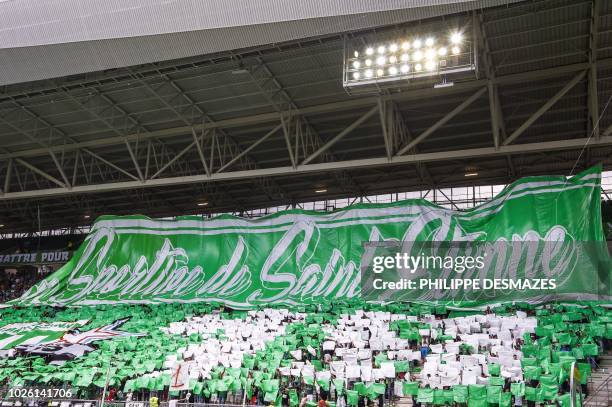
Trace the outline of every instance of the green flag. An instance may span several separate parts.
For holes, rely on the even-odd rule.
[[[467,294],[473,303],[525,301],[536,299],[543,301],[559,298],[591,298],[598,290],[601,268],[610,265],[601,220],[601,167],[594,167],[567,179],[561,176],[529,177],[512,183],[490,202],[467,210],[455,211],[443,208],[424,200],[410,200],[381,204],[358,204],[329,213],[294,210],[279,212],[253,221],[224,214],[209,220],[196,216],[186,216],[171,220],[157,220],[138,215],[128,216],[101,216],[91,227],[90,234],[66,264],[27,291],[20,299],[10,302],[16,305],[86,305],[94,303],[119,304],[127,302],[152,303],[211,301],[230,304],[234,309],[254,308],[259,304],[323,304],[347,300],[360,293],[343,288],[346,281],[360,281],[362,244],[374,236],[381,241],[419,240],[445,229],[445,240],[511,241],[517,236],[530,236],[530,243],[536,244],[531,279],[549,278],[544,269],[551,261],[543,255],[546,242],[554,238],[560,245],[555,263],[564,266],[555,271],[556,289],[547,291],[522,289],[497,290],[493,300],[483,291],[448,290],[440,292],[439,304],[420,308],[419,312],[440,312],[445,303],[465,300]],[[480,277],[519,280],[527,278],[525,268],[511,263],[512,255],[485,264],[479,272]],[[142,272],[155,278],[144,279],[136,286],[133,279],[112,279],[117,270],[135,270],[144,264]],[[410,301],[424,301],[430,298],[430,290],[424,289],[409,290]],[[538,326],[535,331],[540,337],[550,339],[555,331],[554,325]],[[318,270],[305,285],[301,279],[302,270]],[[342,272],[342,278],[322,273],[339,258],[333,273]],[[575,242],[590,242],[589,250],[576,250]],[[388,301],[405,294],[402,289],[389,292]],[[311,337],[310,344],[317,348],[322,336]],[[604,301],[612,300],[610,293],[604,292],[597,298]],[[223,275],[223,285],[211,283],[218,275]],[[281,270],[290,277],[277,280],[277,271]],[[185,313],[177,309],[172,316],[184,318]],[[320,327],[321,314],[311,320]],[[409,333],[410,339],[417,339],[412,327]],[[401,330],[400,337],[408,337]]]

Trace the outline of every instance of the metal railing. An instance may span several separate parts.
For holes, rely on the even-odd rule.
[[[101,400],[61,399],[49,403],[45,401],[44,404],[45,407],[101,407]],[[169,401],[158,402],[158,407],[243,407],[243,404],[219,403],[186,403],[182,402],[172,403]],[[39,407],[41,404],[41,400],[15,399],[0,400],[0,407]],[[130,402],[122,401],[104,401],[104,407],[150,407],[149,401],[134,401]]]
[[[610,392],[612,389],[612,375],[610,375],[595,389],[594,389],[584,402],[583,406],[597,406],[599,407],[612,405],[611,403],[612,399]]]
[[[39,407],[42,403],[46,407],[97,407],[99,403],[99,400],[67,399],[60,399],[50,402],[39,399],[5,399],[0,401],[0,407]]]
[[[219,403],[181,402],[173,403],[170,401],[162,401],[158,403],[158,407],[222,407],[242,407],[242,404],[229,403],[225,403],[221,404]],[[130,402],[120,401],[105,401],[104,407],[150,407],[150,403],[147,401],[134,401]]]

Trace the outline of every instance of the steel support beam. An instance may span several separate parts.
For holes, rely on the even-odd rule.
[[[126,181],[93,185],[75,186],[71,189],[64,186],[59,180],[55,179],[55,183],[62,187],[55,188],[6,193],[0,196],[0,201],[5,200],[59,196],[70,194],[102,192],[116,190],[166,186],[175,185],[243,179],[307,174],[330,171],[337,171],[349,169],[382,167],[390,165],[413,164],[423,162],[430,162],[450,160],[471,159],[482,157],[488,157],[562,150],[574,150],[582,148],[588,139],[580,138],[554,141],[501,146],[497,149],[489,147],[398,156],[394,156],[390,162],[387,157],[331,162],[303,165],[294,168],[290,166],[286,167],[265,168],[248,170],[217,173],[209,177],[205,174],[175,177],[160,178],[143,182],[137,181]],[[612,146],[612,137],[601,137],[597,140],[591,139],[589,143],[590,147],[607,146]]]
[[[413,148],[428,137],[434,132],[445,124],[455,116],[461,112],[470,105],[487,91],[487,87],[483,87],[473,94],[459,105],[418,136],[407,145],[398,151],[396,155],[399,156],[404,154]]]
[[[275,110],[279,113],[283,127],[285,141],[292,166],[296,167],[301,160],[300,155],[305,159],[324,144],[323,139],[305,116],[298,116],[294,113],[300,109],[262,58],[256,57],[257,65],[254,70],[250,69],[247,70],[252,81]],[[349,174],[343,173],[333,173],[341,185],[351,187],[356,194],[362,193],[362,189]],[[325,161],[335,161],[335,156],[328,150],[321,159]],[[291,133],[292,122],[295,122],[295,132]],[[295,142],[292,147],[292,135]],[[298,149],[301,144],[302,150]]]
[[[50,149],[48,144],[39,139],[37,136],[38,131],[48,130],[49,132],[49,138],[51,138],[54,132],[58,132],[65,141],[67,138],[63,133],[59,132],[45,120],[25,106],[15,101],[12,102],[22,111],[32,117],[33,121],[35,121],[34,128],[31,133],[23,129],[18,124],[17,126],[3,118],[0,118],[4,123],[26,138],[39,145],[48,152],[63,180],[65,185],[70,186],[70,183],[59,161],[56,156],[54,151]],[[41,122],[44,127],[40,130],[39,130],[37,124]]]
[[[130,142],[142,141],[187,135],[191,134],[192,128],[199,131],[217,128],[228,128],[245,127],[265,123],[278,123],[282,114],[288,114],[289,112],[273,112],[198,124],[175,127],[167,129],[129,134],[125,136],[115,136],[80,142],[75,142],[63,145],[53,145],[42,148],[36,148],[7,153],[0,153],[0,160],[18,157],[29,157],[47,155],[49,151],[58,152],[65,152],[72,151],[82,148],[91,148],[123,144],[126,140]],[[382,96],[382,100],[406,101],[417,100],[434,95],[441,97],[478,89],[487,85],[487,79],[456,83],[454,87],[443,89],[436,89],[426,88]],[[493,82],[497,85],[509,85],[546,78],[557,75],[562,75],[582,71],[590,68],[590,63],[586,62],[516,74],[497,76]],[[295,116],[307,116],[369,107],[378,103],[379,96],[357,98],[346,101],[330,103],[292,110],[290,113]],[[612,68],[612,58],[599,59],[596,63],[599,69]]]
[[[360,125],[367,120],[377,112],[379,108],[378,104],[372,108],[343,130],[330,140],[305,159],[302,164],[303,165],[310,163],[313,160],[326,151]]]
[[[487,83],[489,103],[489,107],[491,118],[492,132],[494,145],[497,149],[500,144],[501,130],[503,126],[503,118],[501,110],[501,106],[499,102],[498,89],[497,85],[495,84],[496,76],[490,49],[489,43],[484,25],[482,13],[477,17],[474,13],[474,26],[478,41],[483,51],[483,62],[487,78]]]
[[[3,191],[3,193],[7,193],[10,192],[10,181],[12,173],[13,161],[12,157],[8,162],[7,164],[7,168],[5,176]]]
[[[51,156],[54,163],[60,174],[61,175],[65,185],[69,187],[71,185],[60,163],[55,154],[56,153],[50,152],[50,156]]]
[[[144,180],[144,178],[137,159],[128,140],[124,138],[124,141],[128,151],[131,159],[138,174],[138,176],[140,180]]]
[[[147,83],[146,78],[143,78],[138,75],[133,75],[136,79],[149,89],[154,96],[173,111],[179,120],[186,124],[188,128],[183,134],[193,134],[196,130],[204,132],[207,130],[206,126],[213,130],[212,135],[210,154],[210,160],[208,166],[207,174],[210,176],[214,168],[214,150],[216,145],[218,155],[219,163],[222,167],[225,163],[222,160],[226,157],[221,155],[221,146],[223,146],[224,153],[228,148],[232,155],[237,155],[241,152],[239,144],[235,140],[229,133],[224,130],[224,127],[219,125],[178,85],[169,76],[161,74],[167,85],[170,86],[175,97],[179,97],[187,102],[191,113],[192,119],[197,118],[202,119],[203,124],[200,126],[193,125],[193,121],[187,120],[182,112],[173,107],[169,100],[164,96],[158,93],[159,89],[154,89]],[[287,193],[275,184],[271,184],[266,180],[262,179],[257,181],[261,188],[270,192],[269,195],[275,194],[283,196]],[[244,163],[250,168],[258,168],[257,162],[247,155],[242,153],[241,157]],[[202,159],[203,155],[202,146],[196,143],[199,147],[198,153]],[[224,140],[218,140],[216,131],[217,129]],[[206,166],[204,159],[203,165]]]
[[[291,162],[293,167],[297,167],[297,163],[291,142],[291,133],[290,129],[291,117],[285,118],[281,116],[282,125],[283,131],[283,135],[289,156]],[[297,145],[297,139],[296,141],[296,147]]]
[[[590,64],[588,80],[588,93],[589,133],[592,133],[597,139],[600,135],[599,122],[599,107],[597,85],[597,67],[596,63],[597,59],[597,53],[599,29],[599,8],[600,4],[599,0],[593,0],[592,4],[589,47],[589,60]]]
[[[222,171],[230,166],[252,150],[260,144],[262,143],[274,134],[284,126],[282,124],[277,126],[271,130],[244,150],[239,154],[233,158],[228,162],[219,168],[215,173],[221,173]]]
[[[157,172],[152,175],[149,179],[155,179],[156,177],[162,173],[181,157],[195,146],[195,145],[200,143],[200,140],[197,138],[193,141],[171,159],[162,166]]]
[[[378,108],[383,136],[385,145],[385,148],[388,159],[392,159],[391,158],[393,154],[393,150],[391,138],[391,131],[388,120],[389,115],[387,111],[387,103],[379,99],[378,102]]]
[[[77,181],[78,169],[79,164],[80,152],[82,150],[77,150],[75,153],[73,170],[72,179],[71,185],[73,186],[76,185]]]
[[[43,171],[29,163],[19,158],[15,158],[15,162],[20,164],[46,179],[69,191],[70,191],[70,187],[51,175]]]
[[[88,154],[99,161],[120,172],[126,175],[134,180],[139,181],[139,178],[134,175],[111,162],[107,160],[93,152],[88,149],[82,149],[83,153],[84,152]],[[76,162],[75,164],[75,169],[76,167]],[[78,161],[78,156],[77,159]]]
[[[547,111],[585,76],[586,71],[581,71],[557,93],[542,106],[509,136],[503,143],[503,145],[508,145],[521,135],[525,130]]]
[[[500,142],[500,133],[499,116],[497,112],[496,99],[496,90],[493,84],[490,80],[487,84],[488,92],[489,105],[491,117],[493,138],[495,148],[499,148]]]
[[[197,135],[194,129],[192,129],[192,134],[193,138],[196,143],[196,148],[201,162],[206,174],[209,176],[211,175],[211,172],[206,161],[200,140]]]

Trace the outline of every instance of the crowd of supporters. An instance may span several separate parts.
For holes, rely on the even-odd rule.
[[[43,278],[48,271],[43,267],[22,266],[24,267],[14,268],[7,268],[0,271],[0,303],[2,303],[18,298],[32,286]]]
[[[58,264],[51,265],[25,264],[16,265],[8,264],[0,264],[0,303],[2,303],[18,298],[32,286],[43,278],[59,266]],[[35,253],[41,251],[73,251],[78,245],[81,239],[80,237],[62,236],[64,237],[50,237],[27,239],[11,239],[0,241],[0,254],[16,254]]]
[[[605,310],[549,305],[542,307],[525,309],[526,318],[537,318],[538,322],[535,332],[512,335],[510,350],[515,356],[509,365],[497,361],[499,343],[490,323],[498,318],[491,309],[487,309],[478,329],[489,330],[491,342],[475,346],[461,345],[457,354],[442,363],[460,363],[463,359],[482,355],[487,361],[474,367],[479,371],[477,384],[464,385],[463,378],[467,372],[461,370],[455,384],[434,383],[430,380],[441,371],[430,373],[426,366],[439,348],[446,355],[450,343],[466,338],[460,333],[449,337],[448,330],[454,322],[447,311],[417,318],[419,327],[430,326],[428,334],[410,324],[400,323],[388,325],[396,338],[408,338],[407,351],[420,356],[410,360],[397,360],[399,351],[387,349],[372,350],[369,359],[372,369],[380,368],[382,363],[395,363],[395,376],[368,380],[356,378],[328,379],[310,378],[285,374],[282,366],[274,365],[268,357],[276,351],[270,353],[267,344],[266,353],[247,369],[231,369],[220,365],[214,368],[210,379],[194,384],[191,389],[173,392],[159,381],[145,380],[141,385],[138,378],[120,382],[110,386],[106,394],[107,401],[143,401],[154,407],[165,401],[172,405],[178,402],[291,407],[382,407],[407,396],[414,406],[444,405],[449,406],[569,406],[569,361],[577,362],[575,377],[582,386],[583,395],[588,393],[587,382],[592,369],[597,369],[598,355],[610,350],[610,331],[605,329],[609,317]],[[329,330],[324,334],[320,327],[335,327],[338,315],[331,309],[324,313],[309,313],[305,320],[289,333],[298,341],[288,348],[286,338],[275,345],[284,366],[294,366],[297,362],[290,349],[301,350],[299,361],[312,366],[317,373],[331,369],[333,364],[342,360],[341,354],[325,348],[324,343],[329,337]],[[79,398],[100,400],[103,381],[81,388]],[[187,347],[202,340],[199,336],[185,332],[181,337]],[[506,307],[503,313],[512,319],[515,309]],[[372,339],[376,332],[366,327],[362,330]],[[355,344],[343,344],[335,348],[350,349]],[[515,368],[521,373],[516,377],[507,374]],[[228,311],[227,317],[236,316],[236,312]],[[225,380],[237,372],[235,380]],[[132,338],[135,344],[142,339]]]

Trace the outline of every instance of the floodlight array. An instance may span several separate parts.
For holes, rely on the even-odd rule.
[[[438,38],[433,35],[399,39],[357,47],[351,47],[345,63],[344,81],[347,86],[376,82],[437,75],[444,71],[449,71],[454,68],[466,66],[466,59],[471,70],[471,48],[461,32],[454,32]],[[464,57],[468,54],[468,59]]]

